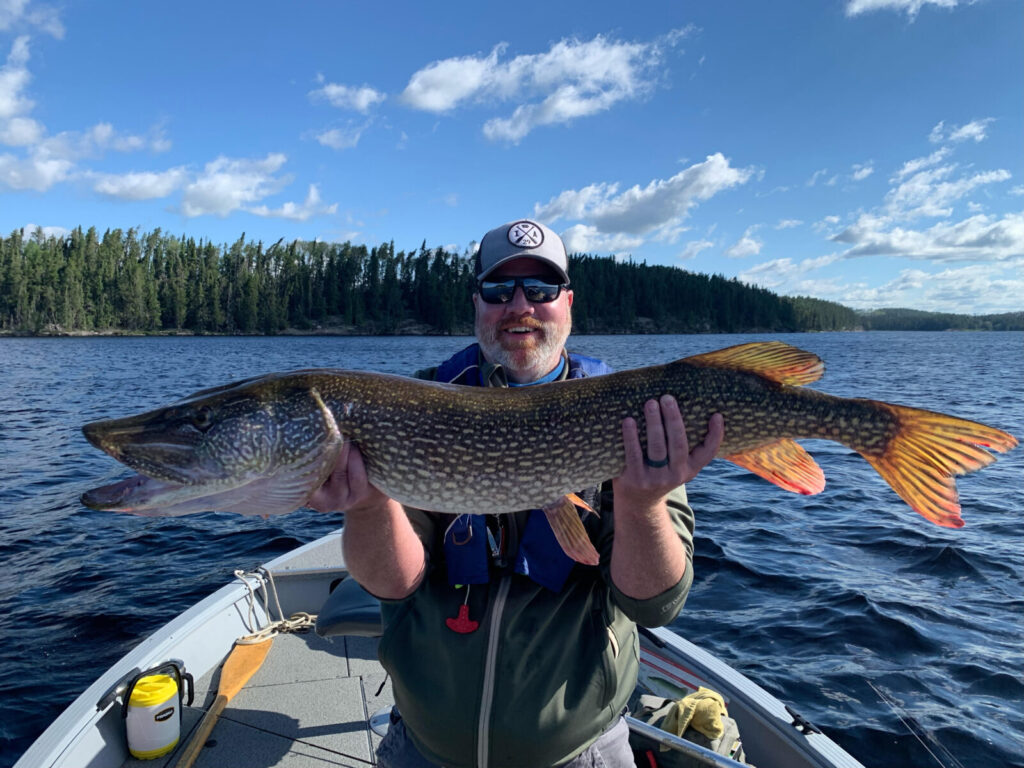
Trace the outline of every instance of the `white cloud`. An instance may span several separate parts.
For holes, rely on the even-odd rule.
[[[358,143],[367,125],[361,125],[359,126],[349,126],[345,128],[335,128],[324,131],[316,136],[317,141],[322,145],[338,150],[354,148]]]
[[[496,87],[501,69],[497,58],[508,47],[505,42],[494,47],[489,57],[481,58],[472,56],[451,58],[434,62],[413,74],[399,98],[404,103],[413,108],[438,113],[448,112],[460,102]],[[504,69],[508,69],[511,65],[504,65]]]
[[[23,92],[31,78],[27,65],[29,58],[29,37],[20,35],[13,43],[5,64],[0,70],[0,122],[27,114],[35,104],[23,94]]]
[[[58,39],[63,38],[65,30],[56,9],[48,6],[30,3],[29,0],[0,0],[0,32],[6,31],[12,28],[30,26],[36,27]]]
[[[133,201],[163,198],[185,185],[188,178],[188,171],[183,167],[178,167],[159,172],[133,172],[122,174],[108,174],[104,173],[90,174],[94,180],[93,187],[95,191],[108,196]]]
[[[945,141],[957,143],[965,141],[972,140],[977,143],[986,139],[988,125],[995,121],[993,117],[984,119],[974,120],[961,126],[952,128],[947,131],[943,120],[934,126],[929,135],[929,140],[933,143],[939,143]]]
[[[890,188],[879,206],[846,215],[829,215],[810,225],[813,230],[846,249],[817,258],[798,261],[786,258],[767,261],[739,273],[738,279],[789,295],[811,295],[860,308],[904,305],[926,310],[976,313],[1020,310],[1024,286],[1024,211],[986,213],[980,203],[995,205],[995,194],[977,202],[968,198],[1012,177],[1005,169],[981,170],[951,162],[956,142],[981,141],[991,120],[985,119],[959,126],[935,125],[929,139],[944,143],[929,154],[906,161],[890,176]],[[904,270],[899,277],[879,286],[867,277],[876,265],[896,260],[916,260],[923,268]],[[824,168],[810,177],[809,186],[829,176]],[[856,266],[856,259],[874,259],[863,266]],[[925,224],[915,223],[926,217],[939,220]],[[853,166],[854,172],[874,165]],[[744,251],[742,240],[733,247]]]
[[[301,205],[291,202],[286,202],[279,208],[271,209],[264,205],[247,209],[253,214],[264,217],[282,218],[297,221],[305,221],[314,216],[334,214],[337,210],[338,204],[322,205],[318,187],[313,183],[309,187],[306,199]]]
[[[692,241],[687,243],[684,248],[679,254],[680,260],[689,260],[694,258],[701,252],[715,246],[715,242],[710,240],[702,239],[703,240]]]
[[[918,158],[905,162],[899,171],[898,170],[890,180],[892,182],[899,181],[907,176],[942,162],[948,158],[952,151],[949,147],[942,147],[926,157]]]
[[[312,100],[326,99],[332,106],[343,109],[354,110],[365,114],[370,108],[386,99],[386,95],[365,84],[361,86],[350,86],[334,83],[324,83],[321,88],[310,91],[309,95]],[[322,81],[322,76],[317,79]]]
[[[188,217],[211,215],[225,217],[231,213],[277,192],[288,181],[273,175],[286,163],[286,155],[278,153],[270,153],[263,160],[233,159],[221,156],[206,165],[203,172],[192,182],[185,187],[182,203],[182,213]]]
[[[806,280],[804,276],[838,261],[840,257],[836,253],[822,256],[795,261],[790,258],[780,258],[761,263],[739,273],[737,277],[740,281],[760,286],[771,290],[793,295],[807,294],[820,296],[820,280]]]
[[[567,84],[560,87],[553,93],[547,96],[541,103],[522,105],[516,108],[513,114],[507,118],[492,118],[485,123],[483,129],[484,135],[491,140],[501,140],[517,143],[535,128],[539,126],[569,122],[575,118],[588,116],[608,109],[625,96],[620,90],[598,90],[588,94],[575,85]]]
[[[908,269],[901,271],[898,277],[880,286],[872,287],[863,284],[836,286],[833,295],[849,306],[862,309],[909,306],[928,311],[978,314],[1020,311],[1021,305],[1019,297],[1024,294],[1024,271],[1005,264],[977,264],[931,272],[919,269]]]
[[[780,230],[793,228],[801,226],[804,222],[802,220],[794,219],[782,219],[776,224],[775,229]]]
[[[72,177],[77,163],[84,157],[109,150],[126,152],[139,150],[148,146],[155,150],[166,149],[169,144],[158,127],[149,138],[120,133],[110,123],[99,123],[84,132],[66,131],[47,137],[45,126],[29,115],[35,105],[24,93],[31,78],[28,68],[30,57],[28,36],[19,36],[13,43],[5,64],[0,70],[0,144],[23,148],[24,154],[3,153],[0,157],[0,186],[18,190],[31,189],[41,192]],[[7,18],[23,18],[26,12],[26,4],[0,1],[0,17],[6,8]]]
[[[955,8],[958,4],[958,0],[848,0],[846,7],[847,16],[854,16],[864,13],[882,10],[905,11],[909,17],[914,18],[921,8],[930,5],[943,8]]]
[[[577,224],[562,232],[561,236],[568,252],[573,253],[618,253],[638,248],[644,242],[642,237],[632,236],[622,233],[606,233],[591,225]]]
[[[855,181],[860,181],[865,179],[872,175],[874,171],[873,163],[871,162],[861,164],[854,164],[852,167],[852,171],[851,178]]]
[[[51,237],[62,239],[68,236],[71,232],[67,228],[59,226],[40,226],[33,223],[28,223],[21,229],[22,237],[27,239],[33,237],[39,229],[41,230],[45,240]]]
[[[97,151],[112,150],[122,152],[134,152],[149,149],[155,152],[162,152],[170,148],[170,143],[165,137],[161,128],[154,128],[149,137],[118,132],[110,123],[103,122],[95,125],[81,136],[78,151],[82,154],[88,154]],[[67,137],[74,137],[73,133],[67,133]]]
[[[501,60],[508,44],[500,43],[486,56],[467,56],[436,61],[413,74],[399,99],[413,108],[444,114],[465,102],[520,102],[511,115],[488,119],[483,128],[486,138],[516,143],[539,126],[563,123],[604,111],[624,100],[640,98],[649,93],[658,76],[663,43],[671,45],[687,30],[677,30],[658,41],[639,43],[613,41],[599,35],[589,42],[563,38],[544,53],[520,55],[508,61]]]
[[[590,185],[580,190],[567,190],[543,205],[535,204],[535,215],[542,220],[572,219],[589,221],[598,231],[606,234],[619,233],[642,235],[657,230],[676,230],[692,207],[724,190],[747,181],[752,174],[751,170],[732,167],[727,159],[719,152],[669,178],[652,180],[642,189],[638,184],[620,193],[617,184],[604,182]]]
[[[0,188],[5,186],[17,190],[30,189],[41,192],[68,178],[73,168],[73,163],[69,160],[52,154],[43,149],[39,149],[26,158],[20,158],[10,154],[0,154]]]
[[[807,295],[838,302],[857,309],[871,309],[883,307],[913,307],[923,310],[962,313],[995,313],[1021,310],[1020,296],[1024,295],[1024,272],[1011,262],[991,264],[975,264],[931,272],[921,269],[903,269],[895,279],[881,285],[870,285],[862,279],[849,280],[836,276],[824,277],[815,273],[842,258],[838,253],[797,262],[787,258],[766,262],[739,274],[737,279],[787,295]]]
[[[865,256],[890,255],[936,262],[981,262],[1020,261],[1024,266],[1024,213],[1012,213],[997,217],[979,214],[957,222],[940,222],[927,229],[919,230],[897,227],[887,228],[888,222],[884,217],[862,215],[857,223],[832,238],[835,241],[853,246],[842,255],[847,258]]]
[[[725,250],[724,255],[730,258],[744,258],[750,256],[759,254],[763,246],[763,242],[752,235],[757,228],[756,226],[747,229],[742,237],[734,244]]]
[[[5,122],[0,121],[0,143],[10,146],[30,146],[39,142],[45,133],[45,128],[34,119],[26,117],[13,117]]]
[[[806,183],[806,186],[811,187],[815,186],[820,180],[825,179],[824,184],[828,186],[835,186],[839,179],[839,174],[834,174],[825,180],[829,172],[827,168],[815,171]]]
[[[949,140],[953,142],[972,140],[978,143],[988,138],[986,132],[988,124],[994,121],[994,118],[987,118],[982,120],[976,120],[954,129],[949,136]]]
[[[31,189],[42,192],[75,176],[77,164],[81,159],[109,149],[126,152],[143,148],[148,145],[155,150],[161,146],[162,139],[150,139],[117,133],[107,124],[100,124],[83,133],[68,131],[52,136],[43,136],[44,128],[30,118],[13,118],[0,126],[0,136],[14,146],[23,145],[27,153],[21,157],[8,153],[0,155],[0,187],[5,186],[15,189]],[[88,178],[97,176],[86,170],[81,175]]]
[[[1004,169],[980,172],[953,180],[949,180],[956,167],[955,163],[917,172],[886,194],[887,212],[894,218],[912,218],[920,216],[949,216],[952,212],[952,204],[979,187],[1008,180],[1012,176]]]
[[[811,225],[813,230],[819,233],[827,233],[835,228],[842,220],[840,216],[832,214],[834,215],[827,215],[820,220]]]

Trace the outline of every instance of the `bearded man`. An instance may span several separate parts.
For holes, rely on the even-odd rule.
[[[622,476],[576,494],[596,512],[577,510],[601,559],[594,567],[572,561],[560,548],[541,509],[501,515],[488,514],[491,499],[479,499],[480,515],[453,515],[405,508],[369,484],[359,450],[347,443],[334,472],[309,503],[318,510],[345,510],[344,555],[350,574],[382,603],[384,630],[377,654],[392,679],[396,705],[390,729],[378,749],[378,764],[387,768],[463,767],[634,766],[623,711],[636,683],[638,664],[637,624],[660,627],[678,616],[692,582],[693,516],[683,487],[714,457],[723,434],[722,418],[712,417],[705,442],[690,451],[678,404],[668,396],[645,403],[646,453],[641,445],[636,421],[627,417],[621,425],[626,461]],[[565,248],[559,236],[539,222],[519,219],[491,230],[482,238],[476,258],[475,342],[436,367],[418,372],[417,377],[472,386],[519,387],[610,372],[602,361],[565,351],[573,300]]]

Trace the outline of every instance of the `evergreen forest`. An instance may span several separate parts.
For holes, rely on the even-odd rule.
[[[45,237],[41,230],[26,238],[19,229],[0,241],[0,332],[8,334],[139,333],[275,334],[283,332],[400,333],[471,334],[473,271],[471,257],[422,246],[416,251],[396,251],[393,242],[370,248],[350,243],[280,241],[270,246],[241,237],[230,245],[162,233],[115,229],[98,234],[95,228],[76,229],[64,238]],[[1024,330],[1024,313],[980,316],[889,310],[861,313],[837,303],[806,297],[786,297],[721,276],[698,274],[677,268],[585,255],[572,255],[569,262],[575,296],[573,313],[575,333],[791,332],[795,331],[957,329]]]

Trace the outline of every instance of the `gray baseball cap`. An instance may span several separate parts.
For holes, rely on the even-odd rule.
[[[475,262],[475,271],[477,280],[485,279],[489,274],[506,262],[521,257],[531,257],[549,265],[555,270],[564,283],[569,283],[569,278],[567,273],[568,261],[565,247],[560,237],[548,227],[532,220],[520,219],[503,225],[491,230],[484,235],[480,243]]]

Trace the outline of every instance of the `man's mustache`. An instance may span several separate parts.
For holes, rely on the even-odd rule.
[[[504,322],[499,326],[499,330],[503,331],[518,327],[525,327],[537,330],[543,330],[545,327],[545,323],[529,316],[526,316],[519,319],[509,320]]]

